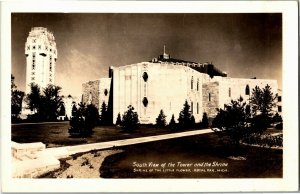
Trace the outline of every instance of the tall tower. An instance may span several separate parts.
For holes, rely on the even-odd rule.
[[[55,39],[52,32],[48,31],[47,28],[41,27],[33,27],[29,33],[27,40],[25,44],[26,65],[26,91],[25,89],[26,94],[30,93],[30,83],[34,83],[40,86],[40,88],[45,88],[49,84],[54,84],[55,74],[55,66],[57,58],[57,51],[56,46]]]

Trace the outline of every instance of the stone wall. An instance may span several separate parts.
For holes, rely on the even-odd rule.
[[[95,105],[97,109],[101,112],[101,107],[103,102],[105,102],[106,106],[108,106],[110,93],[111,91],[111,78],[101,78],[101,79],[93,81],[90,81],[82,84],[82,99],[83,103],[87,104],[91,104]]]
[[[82,84],[82,102],[86,104],[91,104],[95,105],[98,109],[102,106],[99,103],[100,84],[100,80],[96,80],[94,81],[90,81]]]
[[[202,100],[203,108],[203,112],[206,112],[209,118],[214,118],[217,114],[218,113],[217,108],[219,108],[219,82],[210,82],[203,84],[202,88],[203,96],[203,102]]]

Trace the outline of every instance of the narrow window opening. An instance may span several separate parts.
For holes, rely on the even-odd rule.
[[[245,93],[246,95],[250,95],[250,90],[249,85],[246,85]]]

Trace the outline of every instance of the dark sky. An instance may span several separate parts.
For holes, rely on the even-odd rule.
[[[24,47],[28,34],[32,27],[45,27],[52,31],[56,39],[58,55],[56,67],[56,84],[62,87],[62,94],[66,95],[81,96],[81,83],[107,76],[109,66],[120,66],[150,60],[163,52],[163,45],[166,45],[166,52],[174,58],[197,62],[212,62],[219,69],[227,72],[229,77],[248,78],[255,77],[263,79],[277,79],[280,88],[282,88],[282,15],[278,13],[222,14],[106,14],[91,13],[87,14],[78,13],[74,14],[68,13],[13,13],[11,18],[12,28],[12,72],[16,79],[16,84],[19,90],[25,91],[25,79],[26,67]]]

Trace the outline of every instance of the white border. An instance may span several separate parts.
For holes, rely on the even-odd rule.
[[[164,192],[192,192],[199,191],[203,192],[212,191],[216,192],[237,191],[293,191],[298,190],[298,96],[298,32],[298,18],[297,1],[256,1],[252,2],[248,1],[219,1],[207,2],[191,1],[183,2],[175,1],[151,2],[145,1],[141,2],[133,1],[129,2],[121,1],[98,2],[92,1],[73,1],[49,2],[27,1],[25,2],[2,2],[1,7],[1,104],[1,152],[2,192],[97,192],[101,191],[106,192],[131,192],[138,191],[151,192],[155,191]],[[119,13],[221,13],[239,13],[276,12],[283,13],[283,95],[284,145],[283,162],[284,170],[282,179],[166,179],[66,179],[11,179],[11,157],[10,128],[10,96],[11,52],[11,12],[61,12],[66,13],[70,12]]]

